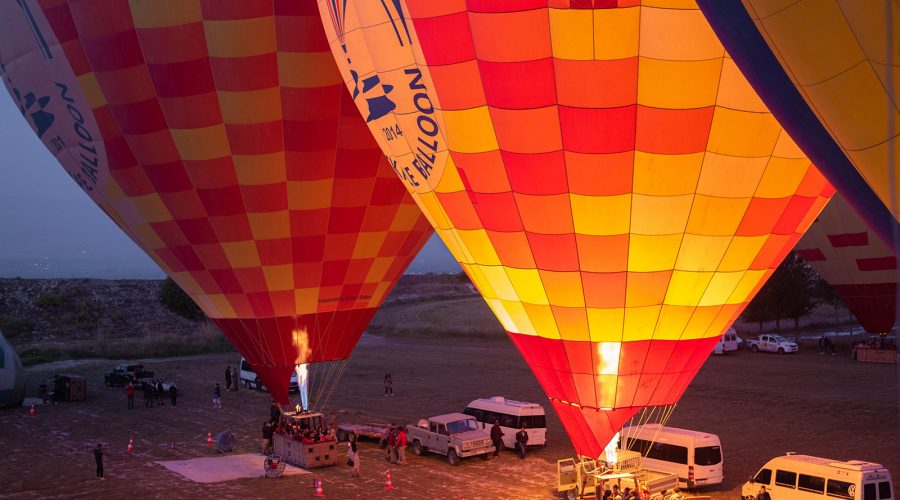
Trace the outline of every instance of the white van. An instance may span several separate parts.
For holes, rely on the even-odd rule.
[[[482,428],[490,428],[496,420],[500,421],[501,429],[504,433],[503,440],[505,447],[514,449],[516,444],[515,435],[524,425],[528,434],[528,446],[546,446],[546,418],[544,408],[538,404],[511,400],[498,396],[497,397],[477,399],[471,402],[462,413],[472,416],[481,424]]]
[[[739,348],[742,340],[739,336],[738,337],[734,328],[729,328],[719,340],[713,350],[713,354],[724,354],[731,351],[737,351]]]
[[[719,437],[714,434],[652,424],[636,427],[626,427],[621,431],[622,441],[619,446],[626,449],[640,452],[643,457],[643,467],[652,470],[677,474],[680,487],[695,488],[722,483],[723,479],[723,452]]]
[[[751,480],[743,485],[741,493],[743,499],[755,500],[761,486],[765,486],[773,499],[794,499],[799,500],[814,499],[829,500],[836,499],[859,500],[894,500],[890,471],[879,464],[855,460],[845,462],[805,455],[797,455],[789,454],[771,459]]]
[[[240,363],[240,369],[239,373],[240,381],[246,388],[253,388],[264,391],[267,390],[266,388],[259,379],[252,366],[243,356]],[[299,390],[297,375],[296,371],[292,373],[289,385],[289,392],[295,392]]]

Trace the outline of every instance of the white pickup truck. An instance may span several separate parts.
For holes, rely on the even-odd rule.
[[[762,351],[771,352],[776,352],[779,354],[798,352],[799,348],[797,343],[790,341],[780,335],[768,334],[764,334],[755,339],[750,339],[746,341],[748,348],[753,352],[758,352]]]
[[[491,441],[489,430],[480,427],[474,417],[460,413],[453,413],[420,420],[417,426],[407,425],[407,431],[408,441],[412,444],[414,454],[421,455],[430,452],[446,455],[450,465],[458,465],[461,458],[481,455],[482,459],[487,460],[494,451],[494,447]]]

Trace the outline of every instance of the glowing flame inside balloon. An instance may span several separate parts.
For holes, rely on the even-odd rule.
[[[618,444],[620,438],[620,434],[618,431],[613,437],[611,441],[607,444],[604,450],[605,455],[606,459],[606,463],[608,467],[613,467],[616,462],[617,462]]]
[[[303,412],[309,410],[308,391],[308,384],[309,380],[308,367],[308,363],[311,353],[309,346],[309,335],[305,329],[296,329],[292,331],[292,343],[297,353],[296,360],[297,365],[295,369],[298,381],[298,385],[301,401],[301,408]]]
[[[308,393],[308,364],[304,363],[297,366],[295,370],[296,370],[298,381],[298,385],[301,401],[301,407],[304,412],[309,410]]]

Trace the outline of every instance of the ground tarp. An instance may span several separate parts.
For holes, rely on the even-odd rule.
[[[213,457],[205,457],[175,461],[161,461],[155,462],[169,470],[178,474],[189,480],[200,483],[213,483],[245,478],[261,477],[265,475],[263,465],[265,457],[259,454],[242,454]],[[287,464],[283,475],[290,475],[309,474],[308,471]]]

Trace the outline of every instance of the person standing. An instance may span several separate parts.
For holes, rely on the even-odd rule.
[[[756,497],[757,500],[771,500],[771,498],[770,494],[766,491],[766,487],[764,486],[760,486],[760,489]]]
[[[268,455],[272,453],[272,441],[274,429],[274,425],[272,420],[269,420],[264,423],[262,430],[262,451],[263,455]]]
[[[218,408],[221,409],[221,389],[218,383],[216,383],[214,388],[213,399],[213,404],[214,408]]]
[[[499,452],[503,446],[502,438],[504,435],[501,428],[499,419],[496,419],[491,429],[490,436],[495,449],[493,456],[496,457],[499,455]]]
[[[133,411],[134,407],[134,403],[135,389],[133,382],[129,381],[126,387],[127,403],[128,409]]]
[[[395,447],[396,439],[396,424],[392,423],[386,437],[387,447],[387,453],[386,460],[392,463],[396,463],[396,451]]]
[[[230,390],[232,382],[232,373],[231,368],[232,367],[228,366],[225,371],[225,376],[226,390]]]
[[[274,423],[278,422],[280,418],[282,412],[280,407],[276,400],[273,400],[270,409],[270,421]]]
[[[232,390],[234,391],[238,391],[239,382],[240,382],[238,370],[237,366],[232,369]]]
[[[406,458],[406,450],[408,443],[406,431],[404,426],[398,427],[397,436],[395,440],[395,446],[396,450],[395,455],[397,458],[397,465],[407,465]]]
[[[153,402],[152,387],[147,383],[142,383],[143,399],[144,399],[145,407],[153,407]]]
[[[360,477],[360,457],[357,445],[357,441],[355,435],[351,440],[349,446],[349,454],[352,461],[352,472],[351,477]]]
[[[527,445],[528,441],[528,434],[524,426],[522,426],[519,432],[516,433],[516,441],[517,449],[519,453],[519,458],[524,460]]]
[[[164,405],[164,401],[165,393],[163,385],[161,380],[157,380],[156,385],[156,394],[157,402],[160,406]]]
[[[104,474],[103,461],[103,451],[102,446],[99,442],[93,451],[94,456],[96,465],[96,476],[101,480],[105,480]]]
[[[177,394],[178,390],[175,384],[173,382],[170,386],[169,390],[169,394],[172,407],[177,406]]]
[[[393,396],[392,382],[391,373],[386,373],[384,377],[385,397],[389,396]]]

